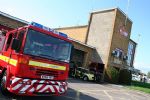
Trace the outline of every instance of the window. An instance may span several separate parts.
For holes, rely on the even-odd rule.
[[[59,39],[43,33],[30,29],[27,34],[26,41],[24,49],[24,54],[28,54],[29,55],[41,57],[49,59],[62,61],[67,62],[69,62],[70,58],[71,48],[72,44],[64,40]]]
[[[21,31],[18,36],[18,40],[20,41],[19,46],[19,48],[15,51],[18,52],[19,52],[20,48],[21,47],[24,35],[25,32],[23,31]]]
[[[132,42],[129,42],[128,48],[128,52],[127,56],[128,54],[127,64],[130,66],[132,66],[133,60],[134,58],[135,46]]]
[[[116,57],[120,58],[121,59],[122,59],[123,51],[120,49],[116,48],[115,52],[116,50]]]
[[[12,34],[9,34],[9,36],[6,44],[5,51],[7,51],[10,46],[10,44],[12,40]]]

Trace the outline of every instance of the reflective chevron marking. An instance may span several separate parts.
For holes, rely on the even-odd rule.
[[[18,93],[22,92],[25,93],[34,93],[32,92],[41,93],[55,93],[62,94],[66,92],[67,90],[66,91],[67,87],[67,82],[54,81],[44,80],[32,80],[28,79],[16,78],[12,78],[12,83],[10,88],[12,88],[10,89]]]

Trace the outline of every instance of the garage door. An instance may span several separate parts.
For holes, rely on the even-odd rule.
[[[84,51],[78,50],[79,49],[74,49],[73,54],[73,58],[72,56],[71,62],[77,63],[76,64],[78,67],[82,67],[83,65],[84,57],[84,53],[85,55]]]

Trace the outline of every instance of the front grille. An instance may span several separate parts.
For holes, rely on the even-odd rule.
[[[56,71],[45,70],[41,69],[37,69],[36,71],[36,75],[41,75],[54,76],[55,78],[58,77],[58,72]]]

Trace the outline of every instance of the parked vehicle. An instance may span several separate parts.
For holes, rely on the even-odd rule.
[[[132,80],[135,81],[140,81],[140,75],[132,74]]]
[[[44,95],[57,95],[57,96],[65,94],[67,90],[67,83],[69,67],[70,58],[71,50],[72,46],[71,41],[67,36],[66,34],[59,32],[56,31],[37,23],[33,22],[27,26],[22,27],[8,32],[6,35],[2,35],[0,43],[1,47],[0,56],[0,71],[1,81],[0,86],[1,92],[6,95],[8,91],[17,95],[25,95],[29,96]]]
[[[89,70],[82,67],[78,67],[76,70],[76,72],[75,76],[80,78],[84,80],[85,81],[89,81],[87,80],[92,81],[94,80],[94,76],[93,72],[89,71]]]

